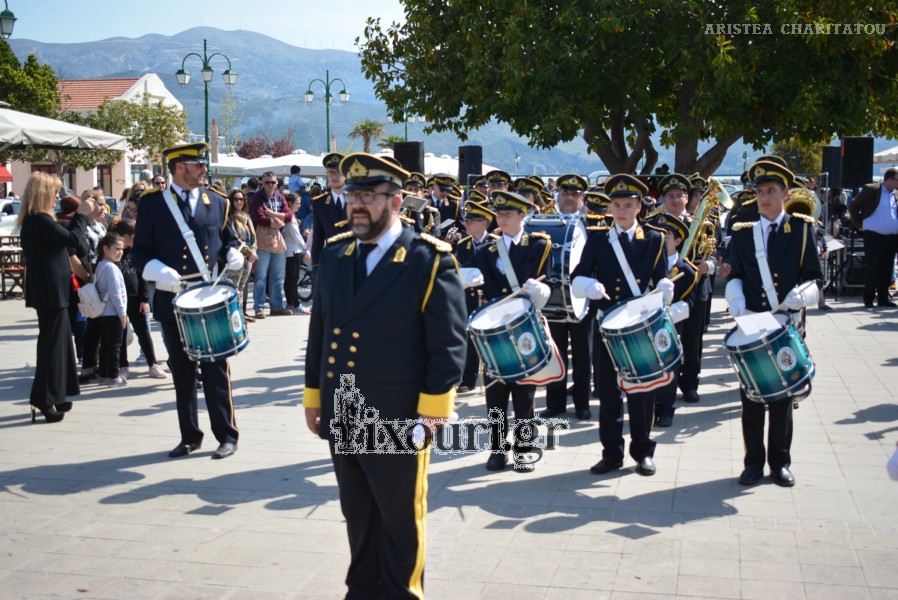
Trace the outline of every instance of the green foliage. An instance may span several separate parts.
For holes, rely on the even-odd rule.
[[[805,0],[777,0],[759,5],[753,0],[730,0],[726,2],[639,0],[549,0],[511,4],[500,0],[403,0],[407,17],[405,24],[382,25],[379,19],[370,19],[359,43],[363,71],[391,112],[427,114],[430,131],[452,131],[465,140],[468,132],[496,118],[530,140],[530,145],[545,148],[582,136],[611,172],[633,171],[642,160],[644,172],[652,170],[658,153],[650,136],[658,131],[662,145],[675,148],[676,171],[712,173],[722,160],[728,147],[741,138],[759,149],[775,139],[794,137],[804,141],[871,132],[881,135],[898,135],[898,85],[894,57],[896,9],[886,0],[869,0],[861,12],[853,2],[818,0],[811,8]],[[889,23],[884,34],[836,35],[794,35],[781,33],[783,24],[852,23]],[[712,147],[699,157],[698,141],[713,141]],[[742,31],[717,30],[717,25],[742,25]],[[759,25],[757,32],[745,33],[748,25]]]
[[[0,101],[8,103],[11,109],[41,116],[54,117],[59,108],[59,95],[57,89],[57,79],[51,66],[40,64],[35,55],[30,54],[23,65],[19,61],[6,41],[0,38]]]
[[[359,122],[355,122],[353,129],[347,134],[351,138],[363,138],[363,152],[370,152],[371,143],[373,139],[377,138],[383,134],[385,130],[385,125],[379,121],[373,120],[364,120]]]
[[[795,138],[775,142],[772,146],[771,153],[781,157],[786,161],[792,171],[797,174],[819,174],[822,170],[822,150],[826,143],[808,143]]]
[[[379,148],[386,149],[393,149],[396,143],[400,143],[405,141],[405,138],[401,136],[389,135],[389,136],[381,138],[377,145]]]

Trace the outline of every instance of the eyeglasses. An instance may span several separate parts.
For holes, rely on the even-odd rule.
[[[245,198],[241,196],[242,197],[234,197],[233,199],[235,202],[240,201],[245,201]]]
[[[158,181],[158,180],[153,182],[154,184],[154,185],[158,186],[165,185],[165,181]]]
[[[276,185],[277,183],[277,181],[263,181],[263,184],[266,185]]]
[[[347,192],[345,195],[347,202],[360,202],[365,205],[369,205],[373,203],[378,196],[391,196],[392,194],[380,192],[366,191],[361,191],[359,192]]]

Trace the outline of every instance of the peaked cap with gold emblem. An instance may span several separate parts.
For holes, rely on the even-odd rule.
[[[401,188],[410,173],[382,157],[364,153],[355,153],[347,156],[340,161],[340,170],[346,178],[345,190],[350,191],[364,189],[370,189],[381,183],[393,183]]]

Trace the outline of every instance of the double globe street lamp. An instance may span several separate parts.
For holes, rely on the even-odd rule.
[[[218,52],[208,55],[207,52],[207,40],[204,38],[203,55],[193,52],[187,54],[182,61],[182,68],[176,72],[176,76],[177,80],[180,85],[188,85],[191,75],[184,69],[186,60],[192,56],[199,58],[202,62],[202,67],[201,74],[204,84],[204,113],[205,141],[207,144],[206,158],[209,162],[209,152],[208,145],[210,140],[209,119],[209,103],[208,86],[214,76],[214,71],[209,62],[218,55],[227,61],[228,68],[223,73],[223,78],[226,85],[233,86],[237,82],[238,74],[232,70],[230,60],[225,54]]]
[[[349,101],[350,93],[346,91],[346,84],[339,78],[331,80],[329,76],[329,70],[326,70],[326,76],[325,80],[317,78],[309,82],[307,91],[304,95],[305,101],[310,104],[314,101],[315,95],[312,89],[312,84],[319,82],[324,85],[325,91],[324,101],[326,106],[326,136],[325,153],[330,152],[330,105],[333,101],[333,97],[331,93],[331,85],[339,82],[343,88],[339,94],[339,98],[341,102],[345,103]]]

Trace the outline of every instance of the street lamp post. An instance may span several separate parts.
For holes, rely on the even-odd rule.
[[[8,39],[12,34],[15,21],[17,20],[12,11],[8,10],[8,0],[4,0],[5,8],[0,14],[0,36],[5,39]]]
[[[331,92],[331,85],[339,81],[343,88],[339,94],[339,98],[341,102],[345,103],[349,101],[350,95],[346,90],[346,84],[339,78],[331,80],[329,76],[329,70],[326,70],[326,76],[325,80],[317,78],[309,82],[307,92],[303,95],[307,103],[313,103],[315,95],[311,88],[312,84],[319,82],[323,84],[325,88],[325,95],[324,99],[326,107],[326,136],[325,153],[330,152],[330,110],[329,108],[333,98]]]
[[[204,84],[204,134],[207,145],[206,157],[207,163],[209,159],[209,152],[208,145],[210,141],[209,116],[209,108],[208,85],[213,78],[214,72],[210,64],[211,59],[220,56],[226,60],[228,67],[223,73],[223,78],[226,85],[231,86],[235,84],[237,80],[238,74],[231,69],[231,63],[229,58],[225,54],[218,52],[208,55],[207,52],[207,40],[204,39],[203,55],[193,52],[186,55],[182,61],[182,65],[181,69],[177,71],[176,75],[179,85],[188,85],[191,76],[184,68],[187,59],[194,55],[202,61],[202,67],[201,74]]]

